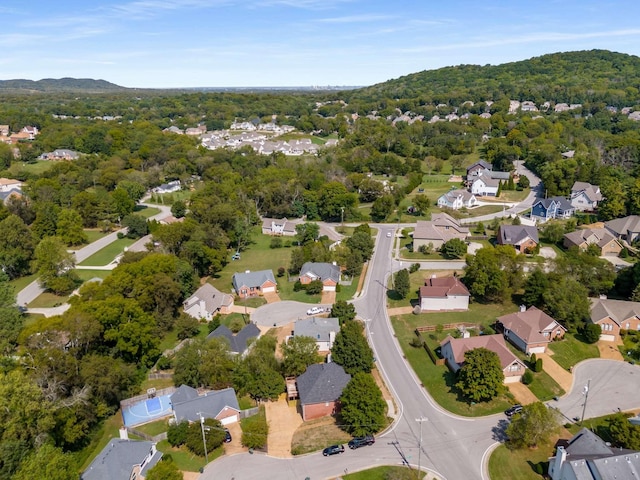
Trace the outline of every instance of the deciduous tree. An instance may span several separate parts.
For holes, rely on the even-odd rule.
[[[371,375],[367,373],[359,372],[354,374],[352,378],[344,389],[340,398],[341,406],[340,414],[342,421],[341,428],[355,436],[361,436],[378,432],[385,426],[386,420],[385,415],[386,405],[380,389]]]
[[[399,297],[403,299],[408,295],[410,288],[410,280],[409,271],[406,269],[402,269],[395,273],[394,278],[394,290]]]
[[[373,365],[373,353],[366,339],[363,334],[363,327],[361,323],[354,321],[343,323],[340,331],[337,335],[331,352],[334,361],[343,367],[346,372],[352,375],[358,372],[370,372]]]
[[[289,376],[297,376],[302,374],[308,366],[320,362],[320,357],[318,354],[318,346],[315,339],[307,336],[294,336],[286,342],[283,341],[280,347],[283,357],[282,367],[284,375]]]
[[[488,401],[494,398],[503,391],[504,376],[498,355],[494,352],[485,348],[477,348],[466,352],[464,364],[458,373],[458,379],[456,386],[465,398],[475,402]]]
[[[555,409],[549,408],[541,402],[536,402],[523,407],[522,412],[513,416],[506,430],[506,434],[508,438],[508,445],[518,449],[527,447],[531,448],[547,440],[557,431],[560,426],[558,413]]]

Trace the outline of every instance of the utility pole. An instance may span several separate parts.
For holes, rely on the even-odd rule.
[[[583,391],[583,395],[585,396],[583,405],[583,409],[580,424],[582,426],[585,414],[587,403],[589,390],[590,384],[590,380],[589,378],[587,385],[584,386]]]
[[[420,435],[419,444],[418,461],[419,459],[418,466],[419,478],[421,478],[420,476],[422,471],[421,470],[421,454],[422,448],[423,434],[423,430],[422,426],[423,422],[427,421],[429,420],[425,417],[421,417],[415,420],[415,421],[420,423]]]
[[[205,433],[204,418],[200,412],[200,419],[202,435],[204,449],[205,455],[205,461],[207,465],[208,463],[208,455],[206,441]]]

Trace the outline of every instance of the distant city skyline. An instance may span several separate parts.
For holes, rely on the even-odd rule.
[[[482,3],[469,0],[436,1],[340,0],[105,0],[96,5],[77,0],[50,1],[36,0],[0,8],[0,80],[68,77],[101,79],[126,87],[151,88],[365,86],[417,72],[462,64],[501,64],[556,52],[603,49],[640,56],[640,2],[617,0],[554,0]]]

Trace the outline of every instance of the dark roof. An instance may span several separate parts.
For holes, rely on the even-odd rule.
[[[129,480],[134,466],[140,465],[150,456],[150,458],[143,469],[143,473],[154,466],[162,457],[162,453],[155,451],[155,443],[148,441],[141,441],[117,439],[112,439],[104,449],[97,456],[81,476],[81,480]],[[154,451],[152,456],[149,454]]]
[[[313,338],[317,342],[324,342],[331,341],[331,333],[336,334],[340,331],[339,319],[335,318],[310,317],[303,319],[297,320],[294,325],[294,336],[305,336]]]
[[[535,226],[519,225],[500,225],[497,238],[499,244],[504,245],[516,245],[520,243],[528,237],[532,239],[537,244],[539,241],[538,231]]]
[[[172,405],[177,405],[177,404],[192,400],[198,397],[199,395],[196,389],[184,384],[179,387],[176,390],[170,397],[170,401]]]
[[[575,207],[571,204],[569,200],[564,197],[557,196],[555,197],[541,199],[534,203],[534,205],[541,204],[545,209],[549,209],[552,203],[556,203],[560,209],[565,210],[575,210]]]
[[[173,395],[172,398],[172,406],[177,422],[186,421],[193,422],[200,421],[201,416],[206,419],[209,418],[215,418],[226,408],[230,408],[239,412],[240,410],[235,392],[233,388],[225,388],[227,389],[207,392],[203,395],[189,399],[177,404],[173,402]]]
[[[350,381],[351,376],[345,372],[341,366],[335,363],[311,364],[304,373],[297,378],[297,387],[299,394],[301,405],[329,402],[333,402],[339,399],[343,390]]]
[[[234,335],[229,328],[224,325],[221,325],[208,335],[206,339],[218,338],[222,337],[227,339],[230,345],[230,349],[232,352],[242,354],[248,348],[248,340],[252,338],[256,338],[260,336],[260,330],[255,324],[251,323],[244,327],[241,331]]]
[[[480,166],[486,169],[491,170],[493,169],[492,164],[489,163],[483,160],[478,160],[468,167],[467,168],[467,172],[471,169],[477,166]]]
[[[338,283],[340,279],[340,267],[331,263],[321,262],[307,262],[303,264],[300,272],[300,276],[307,275],[312,278],[315,277],[322,281],[329,279]]]

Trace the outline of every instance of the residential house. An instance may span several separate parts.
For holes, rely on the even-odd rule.
[[[295,337],[304,336],[314,338],[318,347],[318,352],[322,353],[329,352],[333,345],[336,336],[340,329],[339,320],[335,318],[309,317],[295,321],[293,335]]]
[[[591,304],[590,313],[590,321],[601,326],[601,332],[600,339],[607,341],[615,341],[619,340],[619,333],[621,329],[628,330],[636,330],[640,331],[640,302],[608,299],[604,298],[594,298],[590,300]]]
[[[450,208],[456,210],[462,208],[469,208],[479,205],[475,195],[463,189],[455,189],[457,190],[452,190],[440,196],[437,201],[438,208]]]
[[[80,476],[80,480],[143,480],[150,469],[159,462],[163,454],[157,450],[155,442],[145,441],[128,440],[125,428],[121,433],[122,438],[112,439],[108,443]]]
[[[155,193],[163,194],[176,192],[181,190],[181,184],[179,180],[174,180],[176,181],[171,181],[154,188],[151,190]]]
[[[34,140],[35,138],[39,133],[39,131],[37,127],[33,126],[26,126],[21,129],[19,133],[26,134],[28,139],[30,140]]]
[[[201,418],[219,420],[224,426],[239,421],[240,409],[234,388],[228,388],[220,390],[204,392],[201,396],[195,388],[185,385],[181,385],[170,397],[174,418],[177,423],[184,421],[193,422],[200,422]]]
[[[623,479],[628,480],[640,478],[640,452],[632,450],[613,447],[587,428],[583,428],[568,441],[567,446],[559,445],[554,456],[549,459],[548,475],[553,480],[606,480]]]
[[[478,172],[484,170],[492,170],[492,164],[489,163],[483,160],[479,160],[468,166],[466,171],[467,173],[467,178],[477,175]]]
[[[43,160],[52,160],[56,161],[61,160],[76,160],[81,156],[78,152],[68,149],[57,149],[51,152],[41,154],[39,158]]]
[[[200,125],[196,127],[186,128],[184,132],[185,135],[196,136],[198,136],[207,133],[206,125]]]
[[[540,222],[545,222],[552,219],[567,219],[574,215],[575,211],[575,208],[567,198],[557,196],[552,198],[540,199],[533,204],[530,217]]]
[[[419,298],[421,311],[464,311],[468,310],[470,294],[465,285],[456,277],[441,277],[439,278],[434,276],[425,280],[425,284],[419,288]]]
[[[206,283],[199,288],[188,298],[183,302],[183,308],[185,313],[196,319],[210,321],[217,313],[226,314],[231,313],[231,309],[234,304],[234,299],[232,295],[223,293],[208,283]]]
[[[472,194],[480,196],[497,196],[501,180],[492,177],[488,175],[481,175],[473,179],[471,185],[470,190]]]
[[[272,270],[263,270],[254,272],[248,271],[241,273],[234,273],[232,280],[234,290],[239,297],[243,299],[250,297],[260,296],[266,293],[275,293],[277,288],[277,283],[273,274]]]
[[[0,125],[0,136],[9,136],[10,132],[10,126],[8,125]]]
[[[173,133],[176,134],[180,135],[184,134],[184,130],[181,129],[176,126],[171,126],[164,129],[163,128],[163,132]]]
[[[23,196],[22,192],[20,188],[12,188],[11,190],[7,191],[0,191],[0,201],[6,205],[12,197],[13,198],[20,198]]]
[[[505,378],[504,383],[511,383],[519,382],[526,369],[525,364],[516,357],[509,349],[506,344],[503,336],[499,334],[494,334],[455,339],[449,335],[440,343],[441,351],[441,355],[445,360],[450,369],[455,373],[463,366],[466,352],[479,348],[484,348],[494,352],[498,355]]]
[[[413,233],[413,250],[417,252],[422,245],[427,246],[430,244],[435,248],[439,248],[447,241],[455,237],[464,241],[470,234],[468,227],[462,227],[457,220],[445,213],[433,214],[431,221],[417,221],[415,229]]]
[[[539,242],[538,230],[535,226],[521,225],[500,225],[497,234],[497,243],[500,245],[512,245],[518,253],[530,253],[538,246]]]
[[[0,178],[0,192],[8,192],[15,189],[21,190],[21,188],[23,184],[21,181],[13,179],[6,178],[2,177],[4,178]]]
[[[163,225],[167,225],[175,223],[180,223],[184,222],[185,218],[186,217],[182,217],[178,218],[172,215],[167,215],[167,216],[159,220],[158,222]]]
[[[593,211],[597,209],[598,204],[603,198],[599,186],[584,182],[575,182],[571,190],[570,200],[571,204],[575,209],[577,211]]]
[[[313,281],[320,280],[323,285],[323,291],[335,291],[337,286],[340,281],[341,277],[340,267],[332,263],[320,262],[305,262],[302,267],[299,276],[299,280],[302,285],[307,285]]]
[[[640,215],[632,215],[625,217],[616,219],[605,222],[605,228],[611,232],[618,240],[628,242],[630,245],[640,239]]]
[[[295,224],[287,220],[286,218],[280,219],[263,218],[262,229],[262,233],[266,235],[271,235],[292,236],[296,235]]]
[[[250,345],[250,341],[260,337],[261,333],[258,327],[253,323],[249,323],[236,334],[233,333],[229,328],[224,325],[219,326],[206,337],[208,340],[214,338],[225,338],[229,344],[231,353],[242,355],[246,352]]]
[[[576,247],[583,251],[587,249],[589,245],[597,245],[600,256],[618,256],[623,248],[622,244],[605,228],[588,228],[577,230],[564,235],[563,245],[567,248]]]
[[[339,411],[339,400],[343,390],[351,379],[351,375],[347,374],[341,366],[332,362],[330,363],[314,364],[309,366],[305,372],[297,378],[296,383],[303,420],[306,421],[334,414]]]
[[[498,317],[498,325],[503,331],[505,337],[518,348],[527,354],[540,353],[544,353],[547,346],[552,340],[562,338],[566,332],[566,329],[551,317],[534,306],[527,309],[522,305],[519,312]]]

